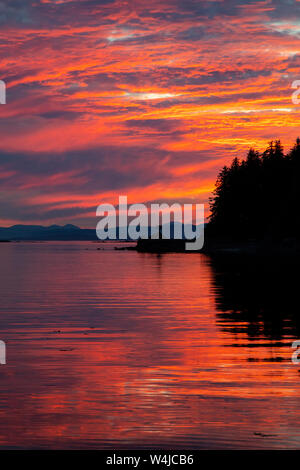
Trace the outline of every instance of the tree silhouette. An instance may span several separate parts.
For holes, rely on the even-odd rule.
[[[266,150],[262,154],[251,148],[248,153],[246,159],[241,161],[237,157],[233,160],[231,166],[224,166],[218,175],[214,192],[210,202],[211,215],[208,230],[209,234],[218,238],[236,240],[262,239],[273,240],[281,240],[285,238],[299,238],[299,213],[300,191],[299,187],[300,165],[300,140],[299,137],[289,153],[285,155],[280,140],[270,142]]]

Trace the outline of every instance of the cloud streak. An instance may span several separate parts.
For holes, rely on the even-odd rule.
[[[19,222],[79,223],[84,226],[94,226],[93,208],[102,201],[113,202],[121,192],[129,194],[137,202],[155,199],[194,200],[198,198],[207,203],[218,169],[236,155],[243,155],[249,146],[264,148],[268,139],[281,137],[287,147],[298,136],[299,108],[291,103],[291,84],[298,76],[300,51],[299,46],[300,23],[295,20],[300,14],[300,2],[279,0],[247,1],[238,0],[182,1],[177,0],[124,2],[119,0],[34,0],[13,0],[8,3],[0,2],[0,24],[1,78],[7,82],[7,105],[0,107],[0,224]]]

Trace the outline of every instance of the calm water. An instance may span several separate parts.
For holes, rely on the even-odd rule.
[[[300,448],[300,367],[291,363],[291,341],[300,338],[298,285],[288,268],[220,264],[201,254],[168,254],[161,256],[125,251],[114,251],[109,244],[52,242],[0,244],[1,274],[0,339],[7,342],[7,365],[0,365],[0,448],[146,448],[153,447],[176,448]]]

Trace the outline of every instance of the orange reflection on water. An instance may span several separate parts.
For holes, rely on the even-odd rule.
[[[0,369],[0,442],[2,447],[33,448],[121,448],[125,447],[208,448],[299,448],[299,394],[300,388],[298,368],[291,363],[291,338],[295,336],[298,327],[289,311],[274,312],[274,326],[268,315],[268,300],[258,297],[257,301],[263,310],[257,314],[254,299],[250,305],[236,290],[242,287],[237,283],[230,284],[225,269],[201,254],[170,254],[159,256],[112,250],[97,251],[94,243],[44,243],[40,244],[11,244],[1,248],[1,258],[6,269],[1,272],[1,336],[8,344],[8,365]],[[241,271],[239,275],[243,282],[249,278]]]

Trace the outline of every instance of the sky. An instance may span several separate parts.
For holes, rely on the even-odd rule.
[[[173,202],[205,203],[206,216],[210,213],[208,203],[219,170],[236,156],[244,158],[250,146],[262,151],[270,140],[280,138],[288,151],[299,134],[299,106],[292,103],[292,82],[300,78],[300,0],[205,0],[8,0],[0,2],[0,79],[6,83],[6,105],[0,105],[0,225],[27,224],[73,224],[93,228],[96,224],[96,207],[103,203],[117,204],[119,195],[128,195],[128,203]]]

